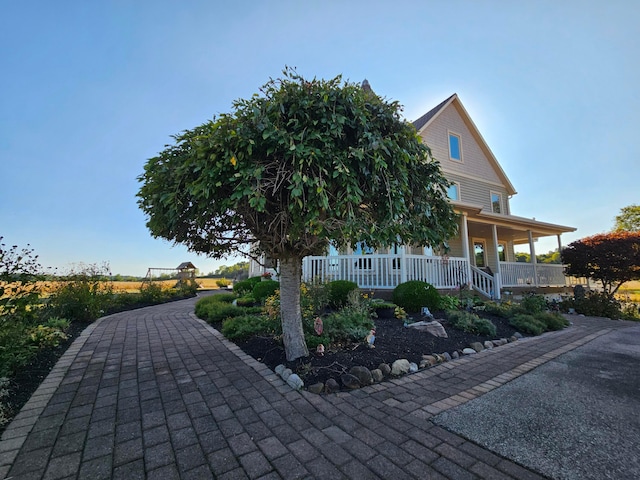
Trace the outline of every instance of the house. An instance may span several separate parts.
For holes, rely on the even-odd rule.
[[[443,174],[452,184],[447,194],[456,212],[460,214],[459,236],[448,241],[450,248],[446,255],[429,247],[401,245],[375,251],[360,243],[354,250],[349,248],[339,252],[332,246],[326,256],[306,257],[303,262],[303,281],[317,280],[324,281],[342,279],[354,281],[363,289],[392,289],[400,283],[410,280],[424,280],[442,291],[468,286],[487,297],[499,299],[503,290],[564,287],[570,284],[563,274],[563,265],[539,264],[535,261],[535,240],[544,237],[555,236],[561,249],[561,234],[576,231],[573,227],[553,224],[511,214],[510,198],[517,193],[456,94],[455,93],[413,123],[422,139],[431,149],[433,155],[440,163]],[[514,246],[528,244],[532,263],[516,262]],[[252,262],[250,276],[262,273],[257,263]]]

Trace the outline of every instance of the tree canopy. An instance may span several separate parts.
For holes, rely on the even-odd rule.
[[[630,205],[621,209],[620,214],[615,217],[615,222],[614,231],[625,231],[636,232],[640,231],[640,205]]]
[[[238,251],[246,252],[249,244],[279,261],[281,288],[281,309],[285,347],[289,361],[308,354],[302,335],[299,296],[302,257],[324,253],[330,240],[337,246],[363,241],[372,247],[398,242],[437,246],[457,232],[457,221],[446,196],[447,182],[427,146],[422,143],[413,126],[401,118],[399,104],[381,99],[368,88],[345,81],[339,76],[329,80],[307,79],[286,68],[281,79],[272,79],[250,98],[234,101],[232,111],[174,137],[176,143],[148,161],[141,176],[138,205],[148,216],[147,225],[153,236],[184,244],[191,250],[218,257]]]
[[[640,232],[611,232],[592,236],[573,242],[563,249],[562,254],[563,263],[566,264],[566,273],[573,276],[590,278],[601,282],[606,294],[612,296],[622,284],[628,281],[640,279]]]

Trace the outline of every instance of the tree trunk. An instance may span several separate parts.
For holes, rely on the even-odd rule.
[[[289,257],[280,261],[280,304],[284,346],[287,360],[292,361],[309,355],[303,334],[300,300],[300,292],[302,268],[302,259],[298,257]]]

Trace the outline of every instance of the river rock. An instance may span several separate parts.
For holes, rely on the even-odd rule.
[[[406,359],[399,359],[394,361],[391,368],[391,374],[395,376],[399,376],[408,373],[410,369],[410,362]]]
[[[427,364],[424,366],[432,366],[437,364],[438,363],[437,358],[433,355],[423,355],[421,365],[424,361]]]
[[[483,345],[479,342],[472,342],[470,345],[470,347],[474,350],[479,353],[480,352],[485,349],[484,348]]]
[[[287,381],[288,379],[292,374],[293,373],[291,369],[286,368],[281,372],[281,376],[284,381]]]
[[[408,328],[412,328],[421,331],[425,331],[437,337],[448,338],[448,335],[440,322],[435,320],[433,321],[420,321],[408,324]]]
[[[288,385],[295,390],[299,390],[303,388],[304,387],[304,383],[303,381],[297,374],[293,373],[286,380]]]
[[[342,383],[346,388],[351,389],[357,389],[361,387],[360,381],[359,381],[357,377],[351,374],[347,373],[342,375],[341,376],[340,378]]]
[[[308,391],[315,394],[319,394],[323,392],[325,385],[321,382],[312,385],[308,387]]]
[[[494,347],[494,343],[491,341],[485,341],[483,344],[484,348],[487,349],[492,349]]]
[[[363,386],[369,385],[373,383],[372,375],[368,368],[361,366],[353,366],[349,371],[350,374],[358,378],[359,381],[362,387]]]
[[[518,340],[518,336],[517,338],[514,334],[514,336],[511,336],[508,340],[510,343],[515,342]]]
[[[385,363],[381,363],[378,368],[386,378],[391,372],[391,368],[389,365]]]
[[[384,377],[384,376],[381,370],[379,369],[373,369],[375,370],[371,370],[371,374],[373,382],[377,383],[382,381]]]
[[[409,373],[414,373],[418,371],[418,366],[416,363],[412,362],[409,365]]]
[[[458,351],[454,351],[451,355],[451,358],[454,359],[458,359],[460,355],[459,355]]]
[[[472,355],[478,353],[472,348],[464,348],[462,352],[463,355]]]
[[[282,364],[280,364],[276,366],[274,370],[276,374],[280,375],[280,377],[283,371],[284,371],[286,367]]]
[[[339,391],[340,389],[340,385],[335,379],[331,378],[326,381],[325,386],[325,391],[328,393],[334,393]]]
[[[445,352],[441,355],[444,357],[445,361],[450,361],[452,360],[452,356],[447,352]]]
[[[519,332],[515,332],[513,336],[517,338],[518,339],[524,338],[523,337],[523,335]]]

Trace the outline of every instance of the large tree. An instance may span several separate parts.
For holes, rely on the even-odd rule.
[[[622,284],[628,281],[640,279],[640,232],[626,232],[622,231],[595,235],[573,242],[562,250],[562,260],[566,267],[566,273],[573,276],[590,278],[601,282],[605,293],[610,296],[614,295]]]
[[[330,240],[339,246],[363,241],[373,247],[401,242],[428,245],[439,244],[456,233],[457,221],[445,194],[448,185],[430,151],[421,141],[412,125],[401,118],[399,103],[378,98],[365,81],[362,86],[344,81],[339,76],[330,80],[306,79],[287,68],[282,78],[268,81],[252,98],[234,101],[232,111],[174,137],[176,143],[148,161],[140,178],[139,205],[148,217],[147,225],[153,236],[184,244],[192,251],[202,252],[216,258],[238,251],[246,253],[248,243],[279,262],[283,339],[288,361],[309,355],[303,335],[300,305],[301,264],[305,256],[324,253]]]
[[[615,217],[615,224],[614,231],[629,231],[634,232],[640,231],[640,205],[629,205],[631,206],[624,207],[620,210],[620,214]]]

